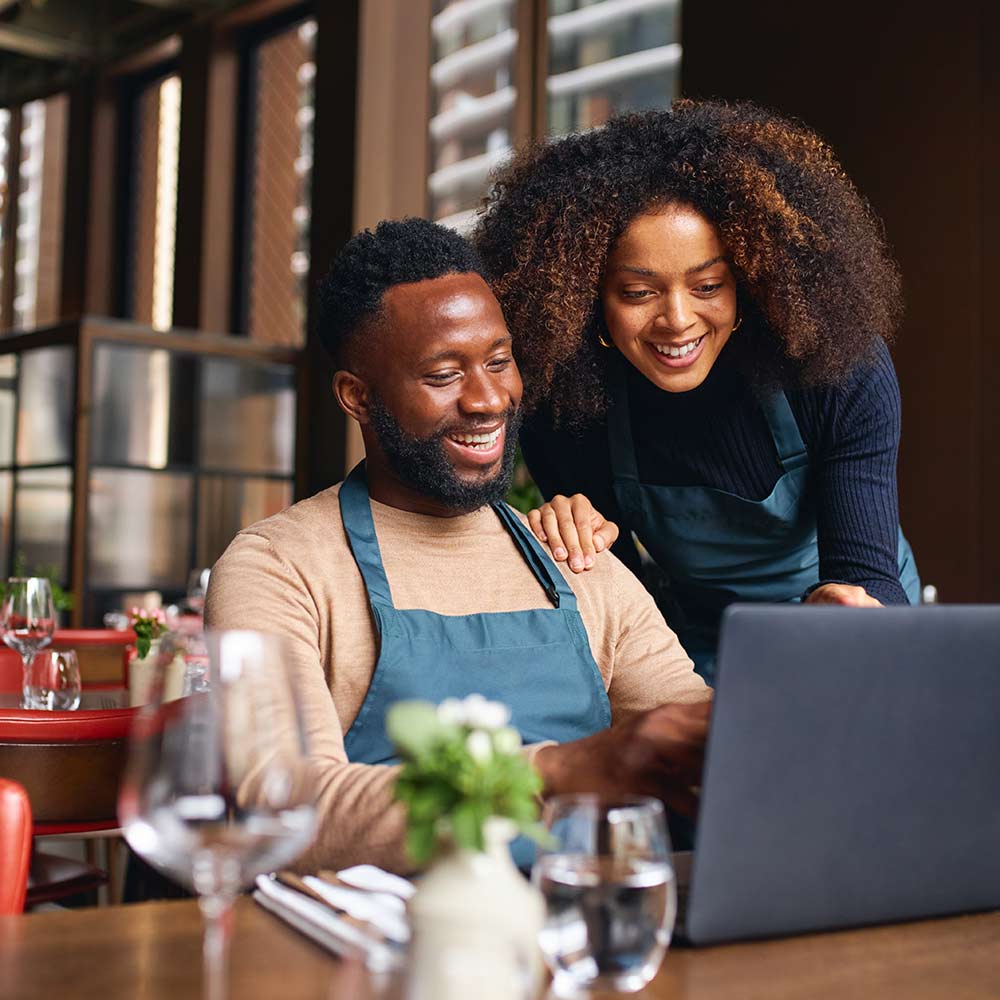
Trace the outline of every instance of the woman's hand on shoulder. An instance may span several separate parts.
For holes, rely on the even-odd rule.
[[[882,607],[881,602],[869,595],[865,589],[859,586],[835,583],[829,583],[818,587],[810,593],[806,599],[806,603],[825,604],[836,604],[855,607]]]
[[[619,530],[616,524],[605,519],[582,493],[569,497],[560,494],[528,513],[529,524],[539,541],[546,543],[557,562],[568,561],[572,572],[582,572],[593,567],[596,554],[608,549],[618,538]]]

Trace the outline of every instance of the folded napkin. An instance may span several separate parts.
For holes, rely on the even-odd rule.
[[[406,880],[371,866],[358,866],[337,873],[326,872],[304,878],[288,873],[258,877],[253,897],[259,904],[322,946],[342,956],[361,958],[372,971],[386,971],[399,967],[410,935],[404,900],[412,895],[416,888]]]

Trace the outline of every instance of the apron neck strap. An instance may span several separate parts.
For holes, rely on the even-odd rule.
[[[343,524],[354,558],[362,575],[370,601],[393,607],[391,592],[385,572],[372,516],[364,461],[362,460],[350,473],[339,490],[339,500]]]
[[[808,453],[799,428],[784,391],[780,389],[760,399],[760,404],[773,439],[778,458],[784,472],[789,472],[808,464]]]
[[[350,472],[338,493],[343,524],[352,552],[363,578],[371,602],[394,608],[390,587],[386,576],[372,516],[364,460]],[[551,572],[551,563],[532,534],[505,504],[499,502],[492,507],[554,607],[568,609],[576,608],[575,595],[560,572]]]
[[[522,556],[555,608],[572,609],[576,607],[575,595],[563,576],[553,565],[531,532],[523,524],[506,504],[501,502],[492,505],[492,508],[511,537]]]

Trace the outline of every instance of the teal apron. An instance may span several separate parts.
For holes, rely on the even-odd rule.
[[[628,529],[634,532],[666,578],[669,594],[660,606],[701,675],[712,684],[720,620],[724,608],[735,601],[789,602],[800,600],[803,592],[820,580],[815,499],[808,487],[809,471],[807,450],[785,394],[779,390],[760,401],[782,472],[771,494],[762,501],[748,500],[716,488],[695,486],[671,487],[640,482],[631,428],[626,368],[618,358],[608,367],[612,403],[607,422],[614,492]],[[898,548],[899,580],[911,603],[919,603],[920,585],[910,547],[900,530]]]
[[[363,578],[380,641],[380,650],[366,698],[344,741],[349,761],[391,765],[398,760],[384,728],[387,709],[399,699],[421,699],[437,703],[448,697],[461,698],[475,692],[504,703],[511,709],[511,723],[526,744],[549,740],[565,742],[587,736],[610,726],[611,710],[603,680],[592,654],[573,591],[529,531],[504,503],[492,507],[553,606],[523,611],[447,616],[420,609],[400,610],[394,606],[374,527],[363,461],[350,474],[338,493],[342,519],[351,550]],[[522,867],[531,861],[531,844],[520,837],[512,846],[516,860]]]

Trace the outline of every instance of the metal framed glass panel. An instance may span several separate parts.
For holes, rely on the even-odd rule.
[[[464,231],[471,226],[477,206],[485,192],[489,173],[509,155],[512,143],[515,101],[514,61],[518,42],[515,0],[435,0],[432,24],[432,117],[430,123],[430,172],[428,183],[432,218]]]
[[[119,469],[95,468],[91,470],[88,535],[89,555],[89,585],[130,590],[163,589],[183,589],[188,572],[193,513],[193,480],[191,474]]]
[[[190,464],[193,454],[192,424],[198,365],[197,359],[159,349],[104,343],[95,345],[93,368],[93,394],[91,434],[91,457],[95,464],[130,465],[160,469],[172,464]]]
[[[23,557],[30,573],[50,575],[62,583],[68,579],[69,539],[70,531],[72,468],[23,469],[16,473],[14,502],[15,520],[14,555]]]
[[[271,365],[218,358],[206,358],[202,363],[200,399],[198,465],[207,469],[222,469],[292,475],[294,462],[295,392],[294,369],[289,365]]]
[[[20,355],[16,456],[18,466],[70,463],[72,454],[74,379],[74,349],[69,346],[39,348],[24,352]]]
[[[596,127],[618,112],[666,107],[679,92],[680,54],[680,0],[548,0],[548,27],[547,132],[561,134]]]

